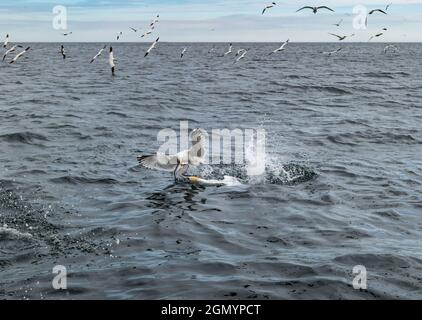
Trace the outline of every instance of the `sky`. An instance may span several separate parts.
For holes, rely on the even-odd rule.
[[[356,34],[344,41],[367,42],[371,35],[378,34],[383,27],[388,30],[373,42],[422,42],[422,0],[363,0],[359,1],[347,0],[279,0],[275,6],[262,15],[262,9],[274,0],[110,0],[1,0],[0,5],[0,40],[8,33],[12,42],[108,42],[117,41],[117,32],[124,32],[120,41],[131,42],[152,41],[159,35],[161,41],[176,42],[280,42],[289,39],[296,42],[321,42],[338,41],[331,33],[342,35]],[[310,11],[295,12],[304,5],[326,5],[333,8],[336,12],[322,11],[315,15]],[[366,16],[365,12],[377,8],[383,9],[392,2],[386,14],[376,13],[369,16],[367,29],[358,17]],[[160,17],[153,34],[143,38],[139,37],[158,13]],[[66,18],[58,24],[60,14],[52,9],[62,5],[66,10]],[[140,32],[134,33],[129,27],[139,28]],[[358,5],[362,6],[359,15],[355,11]],[[332,25],[342,20],[340,27]],[[67,21],[67,29],[60,29],[65,26],[63,21]],[[73,32],[68,37],[62,34],[68,32]]]

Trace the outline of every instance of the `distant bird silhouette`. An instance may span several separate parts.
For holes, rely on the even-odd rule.
[[[269,9],[277,5],[275,4],[277,3],[273,2],[269,5],[268,5],[263,9],[262,14],[262,15]]]
[[[303,7],[297,10],[296,12],[298,12],[305,9],[309,9],[313,11],[314,15],[315,14],[321,9],[324,9],[334,12],[334,10],[326,6],[313,7],[311,6],[306,6],[304,7]]]
[[[355,35],[353,34],[349,35],[351,36],[346,35],[342,36],[336,34],[330,33],[329,34],[334,36],[338,38],[340,42],[341,41],[345,40],[347,37],[351,37]]]
[[[147,57],[149,54],[155,47],[159,40],[159,36],[152,44],[148,49],[144,56],[145,57]]]

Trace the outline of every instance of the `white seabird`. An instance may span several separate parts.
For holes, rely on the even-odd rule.
[[[267,10],[277,5],[275,4],[277,3],[273,2],[269,5],[268,5],[263,9],[262,14],[263,15],[266,11]]]
[[[30,50],[30,47],[27,47],[27,48],[16,55],[12,61],[10,61],[10,64],[14,63],[23,55],[28,51]]]
[[[67,33],[63,33],[63,36],[67,36],[73,34],[73,32],[69,32]]]
[[[144,57],[148,56],[148,55],[151,51],[152,50],[154,49],[159,40],[159,36],[151,45],[148,49],[144,56]]]
[[[335,26],[339,27],[343,21],[343,19],[341,19],[338,23],[332,24]]]
[[[387,28],[383,28],[382,30],[377,33],[373,35],[369,38],[368,42],[372,40],[374,38],[382,36],[384,33],[384,31],[387,31]]]
[[[223,56],[225,56],[232,53],[232,43],[230,43],[229,46],[229,48],[227,52],[225,52]]]
[[[186,48],[182,48],[184,49],[182,50],[180,58],[182,59],[187,50],[187,47],[184,47]]]
[[[103,52],[106,48],[108,46],[104,45],[104,47],[100,50],[99,51],[92,59],[90,63],[93,63],[97,58],[101,56]]]
[[[20,45],[15,45],[13,46],[8,50],[4,53],[3,57],[3,61],[5,60],[6,56],[10,53],[14,52],[16,49],[16,48],[20,47],[18,48],[22,48],[22,46]]]
[[[369,15],[371,15],[377,12],[379,12],[385,15],[387,15],[387,12],[381,9],[374,9],[370,11],[369,12],[367,16],[366,15],[365,24],[367,27],[368,23],[368,19]],[[387,8],[388,10],[388,5]]]
[[[142,33],[141,37],[145,37],[147,35],[151,34],[153,31],[155,27],[153,26],[143,34]]]
[[[115,60],[113,50],[113,49],[110,45],[109,59],[109,63],[113,77],[115,74],[115,62],[114,64]]]
[[[285,46],[289,43],[289,39],[288,39],[283,43],[282,44],[279,48],[278,48],[269,53],[270,55],[278,52],[283,51],[285,50]]]
[[[191,135],[192,145],[190,149],[182,151],[174,155],[168,155],[157,153],[156,155],[138,156],[137,159],[140,165],[150,169],[154,169],[164,171],[172,171],[175,179],[183,178],[189,167],[190,166],[198,166],[204,163],[206,154],[205,145],[205,138],[201,129],[194,129]]]
[[[341,41],[345,40],[347,37],[351,37],[355,35],[355,34],[341,36],[336,34],[330,33],[329,34],[338,38],[340,42]]]
[[[4,40],[3,48],[6,48],[9,42],[9,34],[7,34],[6,37],[5,42]]]
[[[300,10],[308,9],[312,10],[315,15],[320,9],[325,9],[330,11],[335,12],[334,10],[326,6],[321,6],[315,7],[309,6],[305,6],[301,8],[296,11],[297,12],[302,11]]]
[[[118,34],[117,32],[117,41],[120,39],[123,34],[123,32],[119,32]]]
[[[157,15],[155,19],[150,23],[150,27],[154,26],[159,20],[159,15]]]
[[[338,49],[331,51],[326,52],[322,52],[322,54],[330,56],[337,53],[343,49],[344,48],[338,48]]]
[[[239,186],[243,184],[236,178],[231,176],[224,176],[224,180],[207,179],[203,179],[199,177],[195,176],[187,176],[186,178],[190,183],[195,184],[206,186],[214,186],[218,187],[227,186]]]
[[[387,45],[383,50],[384,53],[386,53],[391,49],[392,52],[394,53],[398,51],[399,50],[397,46],[393,45]]]

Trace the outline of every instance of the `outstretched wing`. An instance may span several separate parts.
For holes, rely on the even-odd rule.
[[[320,6],[316,8],[319,9],[325,9],[329,10],[333,12],[336,12],[334,10],[326,6]]]
[[[305,9],[309,9],[313,10],[314,8],[310,6],[305,6],[301,8],[296,11],[297,12],[298,12]]]
[[[334,36],[340,39],[343,38],[341,36],[331,33],[329,33],[329,34]]]
[[[375,12],[380,12],[386,15],[387,15],[387,13],[381,9],[375,9],[369,12],[371,13],[368,14],[373,14]]]
[[[141,165],[146,168],[164,171],[174,171],[177,165],[177,158],[174,156],[158,155],[150,155],[146,156],[138,156],[137,159],[140,165]]]

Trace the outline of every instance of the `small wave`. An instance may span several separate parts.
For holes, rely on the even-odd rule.
[[[48,141],[48,139],[44,136],[39,134],[28,132],[21,132],[17,133],[13,133],[0,135],[0,140],[2,140],[8,142],[20,143],[27,144],[35,144],[34,142],[35,140]]]
[[[385,72],[369,72],[361,74],[365,77],[372,78],[383,78],[394,79],[394,77],[391,73]]]
[[[51,179],[49,180],[54,183],[71,184],[77,185],[78,184],[114,184],[118,183],[118,181],[114,179],[110,178],[91,178],[76,176],[62,176],[64,177],[60,177]]]
[[[32,234],[24,232],[21,232],[16,229],[7,227],[0,227],[0,240],[11,239],[29,239],[33,237]]]
[[[385,144],[421,144],[422,142],[410,134],[387,132],[374,132],[374,130],[367,130],[365,131],[359,131],[347,133],[343,133],[334,135],[327,136],[327,140],[335,144],[339,144],[353,146],[366,142],[366,143]]]
[[[351,94],[353,93],[349,91],[338,87],[332,86],[326,86],[302,85],[298,85],[284,84],[284,86],[285,86],[292,89],[296,89],[308,91],[309,90],[320,91],[324,91],[330,93],[341,95]]]
[[[107,115],[115,115],[122,118],[127,118],[128,116],[126,114],[118,112],[112,111],[111,112],[107,112]]]
[[[395,79],[397,75],[398,76],[406,77],[410,76],[410,74],[405,72],[365,72],[367,73],[362,73],[363,76],[371,78],[382,78]]]

